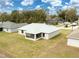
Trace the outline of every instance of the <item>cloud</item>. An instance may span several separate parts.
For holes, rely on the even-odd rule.
[[[0,5],[5,6],[9,5],[7,6],[13,6],[13,4],[12,0],[0,0]]]
[[[73,6],[79,6],[79,1],[77,0],[70,0],[70,4]]]
[[[61,6],[62,5],[62,1],[60,0],[40,0],[45,3],[49,3],[53,6]]]
[[[59,0],[54,1],[50,2],[51,5],[54,6],[62,6],[62,2]]]
[[[69,5],[69,3],[67,2],[65,2],[65,5]]]
[[[50,0],[40,0],[45,3],[50,2]]]
[[[70,3],[79,3],[79,1],[77,0],[70,0]]]
[[[15,3],[11,0],[0,0],[0,11],[2,12],[6,11],[6,13],[9,9],[10,11],[14,5],[12,4]]]
[[[42,9],[40,5],[38,5],[34,8],[37,9]]]
[[[62,6],[62,1],[60,0],[49,0],[48,2],[52,5],[47,7],[49,11],[49,14],[58,14],[56,13],[57,9],[56,11],[57,8],[54,7],[61,6]]]
[[[49,7],[47,7],[50,11],[52,8],[48,6]]]
[[[65,5],[65,6],[62,7],[63,10],[65,10],[69,7]]]
[[[55,10],[55,7],[53,5],[52,7],[48,6],[47,8],[50,10]]]
[[[23,8],[19,7],[18,6],[18,10],[23,10]]]
[[[77,0],[70,0],[70,4],[71,6],[76,8],[78,16],[79,14],[79,1]]]
[[[54,6],[52,7],[48,6],[47,8],[50,10],[48,12],[50,16],[52,14],[57,14],[56,10]]]
[[[57,11],[57,6],[64,6],[62,4],[62,0],[46,0],[45,2],[43,1],[45,3],[50,3],[50,5],[52,5],[47,7],[49,11],[49,14],[58,14],[56,13]],[[56,7],[56,8],[55,9],[55,7]]]
[[[66,5],[62,7],[62,10],[65,10],[71,7]]]
[[[34,2],[34,0],[23,0],[21,3],[21,5],[25,6],[32,5]]]
[[[14,6],[12,0],[0,0],[0,11],[2,12],[6,11],[7,13],[7,11],[12,9],[13,8],[10,8]]]
[[[50,9],[48,13],[51,15],[52,14],[57,14],[56,10],[55,9],[55,8],[51,10]]]
[[[0,9],[2,7],[0,4]]]
[[[77,0],[70,0],[70,2],[68,3],[65,4],[67,5],[63,5],[62,8],[63,9],[75,8],[74,7],[77,9],[79,9],[79,8],[76,7],[79,7],[79,1]]]
[[[14,6],[13,3],[14,2],[11,2],[7,1],[6,3],[5,1],[5,5]]]

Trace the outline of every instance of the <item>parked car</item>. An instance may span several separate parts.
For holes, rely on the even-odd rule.
[[[76,24],[75,22],[70,25],[72,26],[77,26],[77,22]]]

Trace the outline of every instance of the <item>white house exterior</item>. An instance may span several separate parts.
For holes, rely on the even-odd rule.
[[[73,31],[68,37],[67,44],[68,46],[79,47],[79,29],[77,29]]]
[[[49,39],[59,34],[60,32],[60,28],[55,27],[55,26],[43,24],[44,23],[31,23],[31,24],[24,26],[20,28],[18,28],[18,33],[25,36],[26,39],[34,40],[35,41],[41,38],[45,39]]]

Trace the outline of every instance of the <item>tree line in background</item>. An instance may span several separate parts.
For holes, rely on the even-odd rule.
[[[71,23],[78,20],[77,12],[75,8],[69,8],[71,9],[61,10],[56,13],[58,13],[58,17],[62,18],[62,20],[63,18],[65,22],[71,22]]]
[[[22,11],[14,10],[14,12],[13,10],[11,14],[6,13],[2,13],[0,16],[0,21],[10,21],[18,23],[30,23],[35,22],[33,23],[40,22],[38,23],[46,22],[45,18],[46,20],[46,15],[47,15],[45,11],[43,10],[38,10],[26,11]]]
[[[56,23],[57,25],[58,23],[56,22],[60,21],[64,22],[68,22],[73,23],[73,22],[78,20],[77,10],[74,8],[68,8],[70,9],[61,10],[57,11],[57,15],[51,15],[47,18],[50,19],[54,19],[55,17]],[[59,19],[59,20],[58,21],[58,19]],[[54,21],[54,23],[55,23],[55,22]]]
[[[51,19],[51,20],[56,17],[60,18],[58,19],[63,19],[64,22],[73,22],[77,20],[78,20],[77,12],[75,8],[72,8],[64,10],[59,10],[57,13],[57,15],[48,15],[48,14],[45,10],[41,9],[39,10],[25,11],[21,11],[15,10],[10,13],[11,14],[5,13],[1,13],[0,16],[0,21],[10,21],[18,23],[33,23],[31,22],[38,23],[44,23],[48,21],[50,17]]]

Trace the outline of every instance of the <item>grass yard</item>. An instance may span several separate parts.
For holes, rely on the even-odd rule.
[[[37,41],[33,41],[27,40],[22,36],[16,33],[10,33],[0,32],[0,54],[3,54],[7,56],[8,57],[17,57],[15,58],[19,57],[17,58],[24,57],[62,57],[60,58],[65,57],[79,57],[79,48],[69,47],[66,45],[67,40],[66,36],[71,32],[68,30],[61,30],[61,34],[55,37],[50,39],[51,40],[42,40],[42,39]]]

